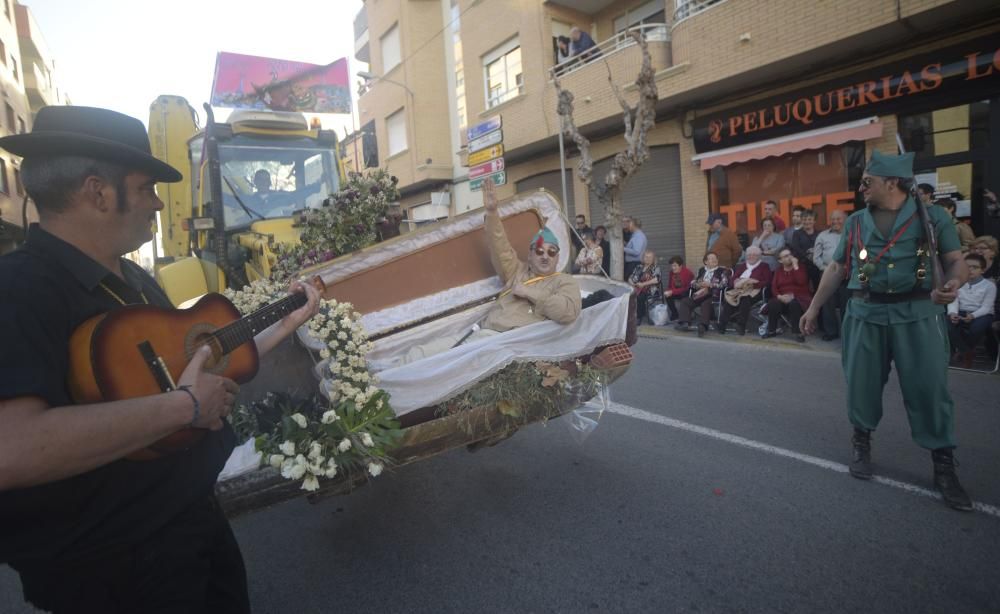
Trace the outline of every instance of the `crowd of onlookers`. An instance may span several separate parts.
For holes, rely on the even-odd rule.
[[[625,276],[636,295],[639,322],[670,322],[680,331],[697,331],[699,338],[708,332],[745,334],[752,325],[765,339],[789,330],[799,342],[806,340],[799,329],[799,319],[810,304],[824,270],[831,263],[847,218],[843,210],[830,212],[827,229],[818,231],[814,212],[798,205],[792,209],[790,224],[778,215],[776,202],[765,202],[758,232],[744,244],[719,214],[709,215],[705,257],[695,273],[678,254],[669,258],[666,271],[662,270],[657,255],[650,249],[639,219],[623,216]],[[985,341],[990,356],[996,356],[1000,307],[996,283],[1000,282],[1000,265],[997,239],[991,236],[976,236],[968,224],[955,218],[955,202],[948,198],[933,200],[933,187],[921,183],[917,191],[923,201],[949,210],[961,242],[970,274],[969,281],[959,289],[958,299],[947,308],[953,364],[969,367],[976,347]],[[584,216],[576,216],[574,243],[577,248],[574,272],[596,274],[610,270],[610,247],[605,226],[588,227]],[[824,341],[837,340],[849,295],[845,282],[821,309],[820,327]],[[988,204],[995,203],[995,195],[986,191]]]

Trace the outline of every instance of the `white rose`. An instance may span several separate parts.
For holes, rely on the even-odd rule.
[[[377,477],[383,470],[383,466],[378,463],[372,462],[368,464],[368,470],[369,474],[373,477]]]
[[[361,434],[361,438],[362,442],[366,447],[373,447],[374,443],[369,433],[365,432]]]
[[[320,355],[322,359],[329,359],[331,354],[329,350],[326,348],[324,348],[320,350]]]
[[[295,453],[295,444],[292,442],[287,440],[279,446],[279,450],[286,456],[293,456]]]
[[[297,424],[302,428],[307,428],[307,420],[305,416],[300,413],[295,413],[289,417]]]
[[[308,457],[314,460],[320,458],[322,454],[322,447],[320,443],[315,441],[310,444],[310,447]]]
[[[272,454],[269,459],[269,465],[279,470],[285,460],[285,456],[281,454]]]
[[[339,417],[336,412],[337,411],[331,409],[323,413],[321,420],[322,424],[330,424],[334,422],[339,419]]]
[[[354,399],[356,404],[358,405],[362,405],[365,403],[366,399],[364,393],[360,392],[355,395]]]
[[[319,483],[317,477],[311,474],[304,479],[301,489],[309,491],[316,491],[319,487]]]
[[[340,322],[341,326],[345,328],[350,328],[352,324],[350,320],[346,317],[345,317],[340,320]]]
[[[351,449],[352,445],[350,440],[348,438],[344,438],[338,445],[338,450],[343,453]]]
[[[342,341],[343,341],[347,340],[348,336],[347,335],[344,331],[339,331],[337,334],[337,338]]]
[[[332,478],[336,476],[338,468],[335,462],[330,458],[328,463],[328,467],[324,474],[328,478]]]

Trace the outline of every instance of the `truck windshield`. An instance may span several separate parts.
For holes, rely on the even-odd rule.
[[[282,138],[236,135],[231,139],[219,143],[225,222],[226,228],[246,227],[254,220],[289,216],[300,210],[319,207],[324,199],[339,189],[339,175],[333,149],[324,147],[314,139],[299,137]]]

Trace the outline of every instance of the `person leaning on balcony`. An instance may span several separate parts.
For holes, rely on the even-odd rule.
[[[706,246],[706,253],[714,253],[717,257],[719,265],[730,269],[740,260],[743,250],[735,233],[723,223],[723,216],[717,213],[709,214],[706,224],[710,225]]]
[[[590,35],[576,27],[572,27],[570,34],[571,43],[570,46],[570,55],[575,58],[579,58],[580,61],[585,62],[601,56],[601,52]]]

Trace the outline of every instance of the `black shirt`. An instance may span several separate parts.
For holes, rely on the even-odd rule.
[[[190,449],[158,460],[139,462],[119,460],[86,473],[47,484],[0,492],[0,562],[9,562],[14,568],[93,556],[137,544],[210,492],[236,441],[228,424],[223,430],[209,433]],[[0,400],[34,395],[45,400],[51,408],[73,404],[66,386],[68,370],[68,342],[73,331],[86,319],[122,306],[115,294],[127,303],[144,303],[171,308],[170,301],[151,276],[130,260],[121,260],[124,280],[69,244],[33,224],[23,247],[0,258]]]

